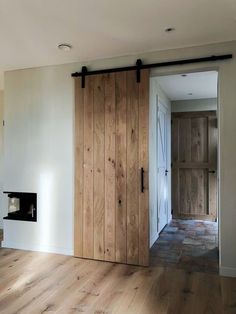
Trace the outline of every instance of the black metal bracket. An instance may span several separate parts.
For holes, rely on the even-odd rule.
[[[137,70],[136,75],[137,84],[138,83],[140,83],[141,79],[141,71],[142,61],[141,59],[137,59],[136,64],[137,68],[136,72]]]
[[[82,72],[81,81],[81,88],[85,88],[85,78],[88,71],[86,66],[82,66],[82,69],[81,74]]]

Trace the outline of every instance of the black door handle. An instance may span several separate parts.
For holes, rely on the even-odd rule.
[[[166,177],[169,171],[166,169],[165,171],[165,175]]]
[[[145,169],[141,168],[141,193],[144,193],[144,170]]]
[[[207,172],[210,173],[215,174],[217,172],[214,170],[209,171]]]

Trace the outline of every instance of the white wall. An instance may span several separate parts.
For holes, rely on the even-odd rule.
[[[5,117],[5,129],[4,138],[5,144],[4,173],[4,189],[8,191],[36,192],[38,199],[38,222],[5,221],[4,244],[6,246],[71,254],[73,253],[73,82],[66,66],[53,68],[48,67],[21,71],[9,72],[6,76],[5,100],[6,104]]]
[[[5,238],[5,245],[10,246],[17,243],[23,243],[26,247],[30,243],[36,248],[40,248],[40,243],[47,233],[43,232],[44,228],[50,233],[51,237],[48,241],[44,240],[46,246],[63,249],[67,252],[72,252],[73,244],[73,105],[74,101],[73,82],[70,73],[81,69],[82,63],[8,72],[5,77],[5,117],[6,123],[4,147],[5,151],[4,162],[4,189],[25,190],[36,191],[39,196],[39,222],[34,224],[19,234],[15,225],[14,235]],[[234,135],[236,131],[236,90],[235,86],[236,70],[236,58],[227,61],[163,68],[156,69],[158,73],[163,75],[196,70],[219,70],[219,103],[220,125],[220,184],[221,188],[220,197],[220,258],[221,274],[236,275],[236,247],[233,241],[236,237],[236,217],[235,213],[236,201],[235,185],[236,171],[236,149]],[[215,44],[199,47],[169,50],[96,61],[85,63],[90,69],[131,65],[139,57],[146,63],[207,56],[216,54],[233,53],[236,57],[236,42]],[[43,220],[47,213],[50,218],[50,228],[46,227]],[[28,233],[28,242],[24,241],[25,233]],[[8,234],[13,234],[13,229],[9,226],[5,226],[10,228]],[[49,207],[45,201],[49,197]],[[33,235],[27,231],[33,231]]]
[[[6,214],[6,208],[4,207],[3,198],[3,119],[4,101],[4,93],[1,89],[0,92],[0,229],[4,228],[3,227],[3,218]]]
[[[157,106],[160,101],[171,113],[171,105],[170,101],[159,85],[157,77],[151,77],[150,82],[150,102],[149,113],[149,155],[149,202],[150,236],[150,248],[157,239],[159,234],[158,225],[158,215],[157,182],[157,149],[158,151],[157,142]],[[169,194],[168,203],[168,220],[171,221],[171,194]],[[170,164],[170,152],[171,134],[169,133],[168,143],[169,143],[168,163]],[[169,180],[168,181],[169,191],[171,191],[171,175],[168,176]],[[170,119],[170,114],[168,118]],[[170,120],[169,124],[170,126]]]
[[[208,98],[206,99],[200,99],[188,100],[184,100],[172,101],[171,104],[171,111],[174,112],[183,112],[196,111],[200,111],[217,110],[217,98]]]

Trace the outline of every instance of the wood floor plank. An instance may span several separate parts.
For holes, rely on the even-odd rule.
[[[236,312],[236,293],[235,278],[230,278],[222,277],[220,278],[221,286],[221,293],[222,299],[223,313],[231,314],[235,314]]]
[[[150,268],[142,268],[131,276],[124,290],[122,298],[122,302],[118,303],[118,309],[114,308],[113,312],[118,314],[125,313],[132,313],[134,314],[139,313],[140,309],[144,303],[151,287],[153,282],[156,278],[157,273]],[[145,312],[140,312],[143,313]]]
[[[73,266],[75,260],[71,259],[64,259],[64,261],[57,264],[54,264],[54,268],[49,271],[50,272],[45,272],[45,275],[41,275],[33,277],[30,277],[26,280],[23,278],[22,282],[20,281],[18,286],[14,287],[15,293],[10,295],[11,304],[8,308],[9,313],[14,312],[14,308],[17,308],[17,313],[25,313],[27,308],[34,309],[35,307],[33,303],[38,299],[44,294],[49,294],[51,290],[55,288],[55,283],[54,278],[49,274],[53,271],[57,280],[56,284],[61,281],[65,277],[65,273],[68,273]],[[4,305],[8,299],[9,302],[9,297],[4,299]],[[42,299],[45,300],[45,298]]]
[[[47,257],[43,255],[36,255],[35,258],[32,251],[30,255],[29,252],[28,252],[24,251],[22,252],[24,253],[13,256],[12,260],[9,260],[7,265],[3,267],[1,266],[0,266],[2,274],[0,284],[0,291],[1,295],[5,291],[7,290],[6,287],[9,287],[14,284],[19,273],[19,269],[21,269],[21,276],[25,275],[25,276],[32,271],[32,266],[37,267],[47,259]]]
[[[110,275],[110,271],[111,272],[115,265],[110,263],[103,263],[96,268],[91,272],[93,276],[87,276],[83,283],[73,290],[71,290],[71,294],[68,297],[68,299],[61,303],[61,305],[58,310],[61,313],[65,313],[86,312],[88,307],[88,299],[90,299],[90,302],[99,297],[99,288],[105,278]]]
[[[106,274],[104,274],[103,280],[96,282],[92,288],[92,291],[89,287],[89,289],[85,291],[88,292],[86,296],[83,297],[82,301],[80,300],[77,304],[76,308],[78,308],[83,311],[87,313],[99,312],[103,310],[101,310],[101,305],[104,305],[104,303],[107,297],[108,292],[109,292],[112,285],[117,279],[118,278],[120,273],[122,273],[122,269],[121,265],[115,264],[113,264],[112,267],[109,264]],[[110,278],[112,276],[113,280],[111,282]],[[105,311],[107,311],[106,308]]]
[[[167,314],[209,314],[234,314],[236,307],[236,278],[228,278],[213,274],[194,272],[187,272],[183,270],[173,268],[149,267],[140,267],[88,260],[53,254],[45,254],[12,250],[8,257],[9,265],[13,264],[17,254],[22,262],[16,263],[13,269],[9,268],[6,274],[6,269],[0,267],[0,278],[7,275],[10,279],[9,284],[4,280],[4,286],[0,293],[0,314],[10,314],[73,313],[112,313]],[[1,257],[5,249],[1,248]]]
[[[14,280],[9,280],[9,283],[5,287],[5,288],[0,294],[0,312],[5,311],[7,306],[7,312],[11,313],[11,307],[13,307],[14,302],[20,302],[20,298],[25,295],[27,291],[31,291],[32,287],[34,287],[36,291],[36,295],[40,293],[40,288],[38,285],[42,282],[44,282],[51,278],[51,274],[55,269],[68,260],[66,256],[60,255],[55,255],[47,256],[43,255],[43,259],[38,258],[38,254],[36,253],[37,258],[33,258],[25,264],[18,268],[18,273],[15,273],[15,277]],[[26,298],[26,302],[30,302],[31,297]],[[18,306],[15,307],[19,310]],[[11,273],[9,271],[9,276]]]
[[[96,302],[90,307],[90,311],[94,310],[98,312],[99,313],[109,313],[114,312],[114,310],[120,302],[120,299],[122,299],[126,285],[128,284],[130,278],[133,274],[133,271],[129,268],[131,267],[123,264],[119,264],[118,266],[117,264],[116,270],[113,274],[113,279],[112,281],[108,279],[107,284],[103,289],[100,294],[100,296]]]
[[[224,313],[222,300],[221,293],[221,286],[219,278],[210,274],[196,273],[192,273],[192,284],[188,291],[187,287],[184,290],[188,297],[188,303],[186,304],[184,313],[190,313],[188,312],[199,313],[220,313],[218,314]],[[202,299],[201,304],[196,300]]]
[[[59,281],[57,277],[56,285],[51,285],[46,289],[44,289],[42,293],[37,297],[27,304],[25,306],[23,310],[31,312],[33,309],[40,313],[43,313],[48,311],[55,312],[59,311],[59,308],[63,305],[65,300],[71,297],[71,293],[78,287],[78,281],[81,288],[89,279],[89,273],[94,272],[94,264],[89,260],[83,260],[79,261],[71,258],[70,263],[73,262],[71,268],[75,271],[71,272],[67,272],[67,276],[62,277]],[[67,267],[71,264],[67,264],[66,267]]]
[[[170,288],[172,281],[167,281],[170,279],[169,276],[168,272],[166,271],[162,268],[158,268],[157,270],[158,274],[157,275],[157,279],[154,281],[144,302],[140,309],[139,313],[157,314],[167,314],[168,312],[168,307],[170,299]]]

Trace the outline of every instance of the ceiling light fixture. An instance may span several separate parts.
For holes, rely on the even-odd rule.
[[[58,49],[60,49],[60,50],[68,52],[69,51],[72,49],[72,45],[65,43],[60,44],[58,45]]]
[[[173,27],[168,27],[165,29],[165,33],[166,31],[167,33],[175,31],[175,28]]]

